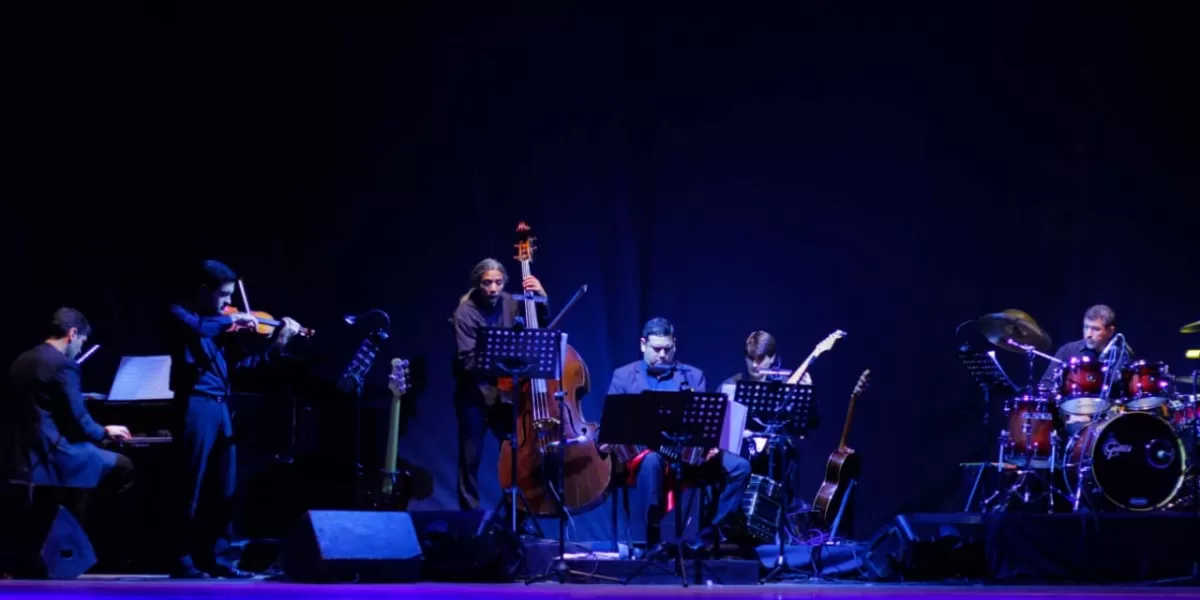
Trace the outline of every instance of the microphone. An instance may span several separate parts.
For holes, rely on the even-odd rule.
[[[1106,346],[1101,352],[1099,356],[1102,358],[1108,354],[1117,340],[1119,338],[1123,339],[1123,334],[1119,333],[1110,339],[1110,342]]]
[[[344,321],[345,323],[352,326],[358,323],[358,321],[371,315],[378,315],[382,317],[386,325],[383,329],[390,329],[390,317],[387,312],[380,309],[372,309],[358,315],[344,315]]]

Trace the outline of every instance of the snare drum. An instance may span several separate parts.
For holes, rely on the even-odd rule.
[[[1059,366],[1060,393],[1059,408],[1062,412],[1073,415],[1092,416],[1102,414],[1107,411],[1111,403],[1102,397],[1107,367],[1100,361],[1093,360],[1089,357],[1072,357],[1070,361]],[[1118,394],[1110,394],[1111,398]]]
[[[1122,370],[1122,383],[1127,395],[1125,403],[1126,408],[1130,410],[1151,410],[1168,403],[1171,395],[1171,382],[1168,366],[1160,361],[1153,362],[1142,360],[1134,363]]]
[[[1054,416],[1051,410],[1051,400],[1045,396],[1031,396],[1027,394],[1014,399],[1011,404],[1005,407],[1008,418],[1006,462],[1019,466],[1048,467],[1053,452],[1052,443],[1052,433],[1054,429]]]

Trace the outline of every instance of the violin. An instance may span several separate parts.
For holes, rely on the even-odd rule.
[[[256,333],[267,335],[274,333],[275,329],[283,325],[282,321],[275,319],[271,314],[264,311],[243,311],[234,306],[230,305],[225,307],[222,312],[227,315],[243,312],[254,316],[258,322]],[[309,328],[301,327],[298,333],[299,336],[310,337],[315,335],[315,331]],[[248,330],[248,328],[235,325],[232,329],[239,330]]]
[[[237,283],[245,310],[240,310],[234,306],[230,305],[223,308],[222,313],[228,315],[241,312],[255,316],[258,323],[256,333],[267,335],[273,334],[276,328],[283,325],[282,321],[275,319],[271,314],[264,311],[253,311],[250,307],[243,283],[239,278]],[[315,334],[315,330],[305,327],[301,327],[297,334],[303,337],[311,337]],[[235,325],[230,330],[249,330],[247,328]]]

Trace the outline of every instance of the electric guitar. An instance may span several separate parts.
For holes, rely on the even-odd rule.
[[[847,335],[845,331],[837,330],[818,343],[812,352],[799,367],[792,374],[786,382],[787,384],[792,385],[799,383],[801,379],[807,372],[812,362],[822,354],[832,349],[836,341]]]
[[[865,369],[852,393],[845,423],[839,445],[831,454],[827,462],[825,479],[818,491],[814,504],[814,510],[820,514],[826,524],[832,528],[835,521],[842,517],[842,504],[851,484],[860,474],[861,460],[854,450],[846,445],[857,400],[868,388],[870,371]]]
[[[410,473],[397,470],[398,455],[398,441],[402,402],[402,397],[409,389],[409,360],[394,358],[391,362],[392,369],[388,379],[388,387],[392,394],[388,424],[388,434],[381,490],[384,501],[392,508],[403,510],[407,506]]]

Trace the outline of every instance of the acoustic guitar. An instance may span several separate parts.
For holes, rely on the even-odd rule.
[[[391,362],[392,369],[388,379],[388,387],[392,394],[388,424],[388,434],[381,490],[383,502],[391,508],[404,510],[408,502],[409,479],[410,474],[405,471],[397,471],[398,455],[398,439],[403,395],[409,390],[409,361],[395,357]]]
[[[825,479],[818,491],[814,504],[814,510],[820,514],[825,524],[831,527],[837,518],[841,517],[840,511],[843,501],[853,480],[857,479],[860,473],[861,459],[854,450],[846,445],[857,400],[868,388],[870,371],[869,369],[862,373],[851,395],[847,415],[839,445],[831,454],[827,462]]]

